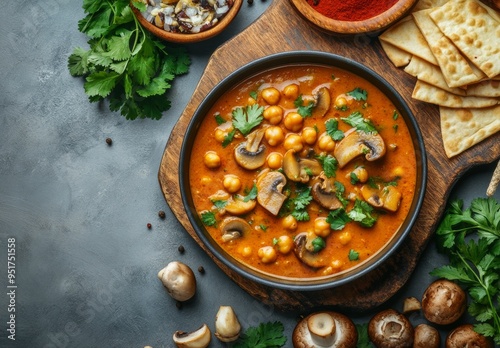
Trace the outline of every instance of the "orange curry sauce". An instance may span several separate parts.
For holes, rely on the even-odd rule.
[[[211,109],[199,128],[190,159],[190,180],[194,205],[199,215],[210,211],[215,220],[215,225],[205,227],[219,245],[236,259],[251,267],[277,276],[295,278],[305,278],[329,276],[352,268],[368,259],[389,242],[407,216],[413,199],[416,182],[416,164],[415,153],[408,129],[403,119],[388,98],[369,82],[349,72],[334,67],[297,65],[271,70],[245,80],[222,96]],[[251,225],[251,230],[234,239],[224,241],[220,230],[223,220],[231,215],[222,208],[214,204],[214,195],[219,198],[247,196],[255,184],[260,173],[270,171],[283,172],[283,168],[267,161],[257,169],[250,170],[242,168],[235,160],[235,147],[245,141],[245,136],[236,130],[232,141],[224,147],[221,136],[226,135],[234,127],[220,127],[221,119],[231,122],[233,109],[240,107],[245,108],[253,103],[268,109],[272,104],[280,106],[283,112],[282,117],[264,119],[253,131],[277,126],[282,130],[285,138],[264,136],[261,142],[265,147],[266,156],[272,153],[284,154],[294,146],[296,155],[316,159],[320,156],[334,156],[334,149],[330,146],[337,146],[341,140],[324,139],[327,120],[332,119],[338,120],[338,129],[346,134],[353,127],[342,120],[356,111],[373,124],[385,143],[385,155],[374,161],[367,161],[363,154],[352,159],[342,168],[337,168],[331,180],[341,183],[345,190],[342,195],[345,200],[343,209],[347,213],[352,210],[355,200],[365,201],[361,192],[362,186],[377,183],[382,190],[392,185],[401,195],[396,212],[377,207],[370,213],[377,219],[372,227],[365,227],[354,221],[347,222],[341,231],[325,227],[325,219],[331,212],[312,199],[306,209],[309,221],[301,221],[289,217],[294,208],[285,201],[276,217],[257,202],[252,210],[239,216]],[[297,105],[308,105],[316,100],[315,96],[320,87],[327,87],[331,98],[330,106],[325,115],[314,115],[304,117],[292,126],[286,120],[288,113],[297,112]],[[294,252],[293,240],[301,232],[308,232],[308,248],[317,234],[324,242],[324,249],[310,254],[323,260],[319,267],[311,267],[300,260]],[[364,167],[369,178],[366,182],[351,182],[351,172],[357,167]],[[264,99],[262,92],[272,86],[279,91],[278,100]],[[294,196],[295,182],[287,178],[287,182],[282,191],[291,200]],[[347,92],[357,90],[366,92],[367,100],[355,100]],[[209,150],[219,158],[220,163],[206,162],[206,154]],[[224,177],[231,174],[233,179],[232,186],[224,186]],[[286,141],[291,134],[295,135],[294,141]],[[304,182],[302,188],[312,182]],[[259,251],[263,247],[267,252]]]

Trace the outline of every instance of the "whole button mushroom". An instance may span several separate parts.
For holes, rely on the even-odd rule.
[[[373,344],[378,348],[397,348],[412,347],[414,338],[414,328],[406,317],[402,314],[392,309],[387,309],[378,313],[370,319],[368,326],[368,335]]]
[[[215,335],[220,341],[225,342],[232,342],[238,339],[241,331],[241,326],[235,313],[231,306],[220,306],[218,311],[216,315],[215,324],[215,328],[216,330]]]
[[[440,325],[447,325],[456,322],[466,310],[466,295],[464,291],[460,286],[453,282],[445,279],[439,279],[430,284],[428,288],[425,291],[422,298],[422,310],[426,319],[433,323]]]
[[[196,279],[194,274],[190,267],[178,261],[172,261],[158,273],[158,277],[166,288],[171,297],[178,301],[186,301],[193,297],[196,291]]]
[[[476,332],[471,324],[463,324],[454,329],[452,332],[450,332],[446,339],[445,346],[447,348],[461,348],[465,347],[484,348],[493,348],[493,343],[484,336]]]
[[[414,339],[413,348],[439,348],[441,339],[440,340],[440,335],[437,329],[429,325],[425,324],[420,324],[415,327],[414,334]]]
[[[340,313],[329,311],[324,311],[311,314],[300,321],[294,329],[292,337],[294,348],[315,348],[319,347],[330,348],[356,348],[358,337],[356,328],[353,322],[346,316]]]

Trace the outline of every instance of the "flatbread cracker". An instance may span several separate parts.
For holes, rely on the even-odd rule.
[[[467,95],[473,96],[492,97],[500,97],[500,81],[496,80],[486,80],[475,84],[468,86],[466,91]]]
[[[405,72],[415,77],[420,80],[428,83],[432,85],[445,90],[454,94],[459,95],[465,96],[466,94],[465,89],[456,87],[454,88],[449,87],[439,67],[431,64],[424,60],[418,57],[413,56],[410,62],[404,69]]]
[[[462,96],[456,95],[421,81],[417,79],[412,95],[413,98],[425,102],[451,108],[485,108],[499,104],[499,100],[495,98],[468,96]]]
[[[500,74],[500,26],[496,20],[491,16],[487,10],[475,0],[450,0],[446,4],[431,11],[430,16],[439,28],[460,50],[469,60],[485,73],[489,78]]]
[[[500,106],[477,109],[456,109],[440,107],[440,120],[443,143],[446,155],[450,158],[461,153],[496,133],[500,130]]]
[[[409,53],[387,42],[380,40],[380,41],[382,48],[391,62],[397,67],[401,67],[407,65],[410,61],[412,57],[413,56]]]
[[[449,0],[419,0],[413,9],[413,11],[418,11],[426,9],[438,7],[443,5]]]
[[[480,81],[485,75],[476,75],[466,59],[462,55],[456,46],[441,32],[439,28],[429,16],[430,12],[434,9],[426,9],[428,10],[417,11],[412,14],[416,24],[422,33],[427,42],[441,69],[444,78],[449,87],[459,87]]]
[[[428,61],[432,64],[437,65],[437,62],[428,45],[427,42],[418,28],[412,16],[407,16],[397,23],[382,33],[379,37],[380,41],[385,41],[402,50],[417,56]]]

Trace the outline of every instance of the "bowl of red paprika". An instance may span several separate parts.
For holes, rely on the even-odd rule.
[[[380,32],[409,13],[418,0],[343,0],[339,1],[325,0],[289,0],[300,15],[308,21],[313,27],[327,33],[339,35],[374,34]]]

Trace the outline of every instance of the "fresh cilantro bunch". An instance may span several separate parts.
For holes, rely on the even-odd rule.
[[[441,222],[436,231],[438,249],[448,255],[450,264],[433,270],[431,275],[457,281],[466,289],[472,301],[467,308],[469,312],[478,322],[475,326],[475,330],[485,336],[493,338],[496,344],[500,346],[500,204],[493,197],[488,198],[477,198],[472,201],[470,208],[463,210],[463,200],[455,200],[450,203]]]
[[[141,11],[146,10],[146,5],[140,1],[118,0],[99,1],[95,0],[83,0],[83,6],[86,16],[78,22],[78,30],[89,37],[89,50],[77,47],[69,57],[68,66],[71,75],[85,77],[84,89],[91,102],[97,102],[108,98],[110,111],[118,111],[128,119],[145,118],[160,119],[163,112],[169,109],[171,104],[165,94],[171,88],[171,84],[175,77],[188,72],[191,59],[183,48],[166,47],[164,43],[154,37],[140,25],[130,6],[134,6]]]
[[[284,325],[280,322],[276,321],[274,322],[261,323],[256,327],[249,327],[246,331],[236,342],[233,347],[236,348],[278,348],[283,347],[286,343],[287,339],[284,335]]]

